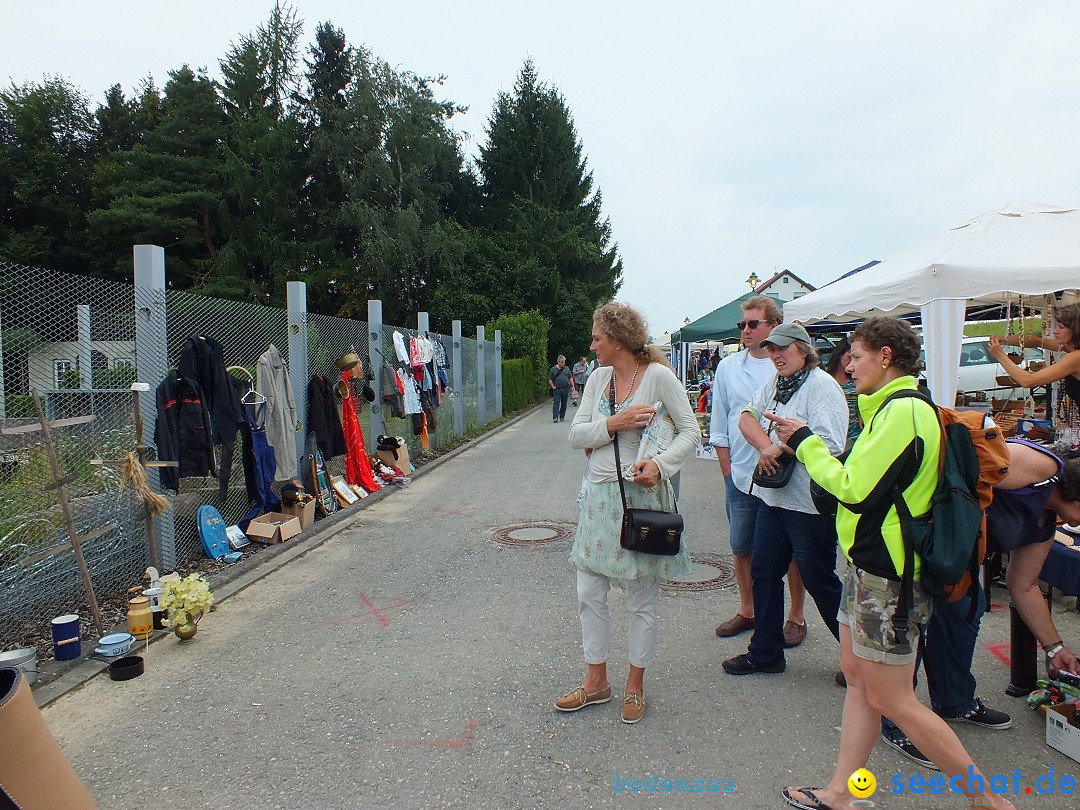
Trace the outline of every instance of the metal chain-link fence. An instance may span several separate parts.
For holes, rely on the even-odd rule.
[[[155,390],[175,366],[186,341],[204,335],[219,342],[229,373],[254,385],[259,358],[273,343],[293,376],[292,390],[298,421],[295,438],[298,459],[302,459],[307,428],[307,386],[310,375],[320,374],[335,382],[341,378],[336,359],[354,348],[368,372],[378,376],[386,363],[395,374],[413,371],[396,357],[393,335],[399,331],[406,346],[417,330],[309,313],[292,301],[288,310],[213,298],[186,291],[75,276],[0,261],[0,589],[0,649],[46,624],[54,616],[70,612],[88,613],[82,579],[70,547],[49,554],[71,540],[58,500],[52,471],[30,392],[41,393],[47,420],[67,420],[52,430],[77,535],[96,535],[82,546],[97,595],[118,593],[139,582],[150,557],[144,514],[115,463],[136,449],[135,396],[130,387],[137,377],[150,388],[138,396],[145,427],[143,439],[154,459]],[[461,368],[453,368],[454,346],[450,337],[429,332],[428,338],[440,345],[448,363],[425,382],[432,400],[427,427],[428,445],[435,452],[498,415],[495,344],[486,340],[480,368],[476,340],[461,338]],[[203,555],[195,516],[200,505],[213,504],[231,525],[249,510],[252,502],[244,482],[238,438],[230,480],[182,477],[178,493],[164,492],[173,507],[153,525],[163,566],[179,565]],[[373,402],[362,401],[358,416],[368,452],[374,451],[378,431],[406,439],[413,462],[425,452],[412,413],[396,417],[382,398]],[[344,456],[326,460],[332,474],[344,474]],[[455,425],[455,400],[460,400],[464,420]],[[483,403],[478,398],[481,371],[485,385]],[[158,474],[151,469],[147,478],[156,486]],[[217,447],[217,465],[220,471],[223,447]]]
[[[50,457],[33,400],[33,391],[39,393],[46,418],[65,423],[49,429],[77,536],[94,536],[81,545],[93,586],[98,595],[126,589],[149,562],[146,534],[129,487],[122,487],[118,467],[92,462],[118,459],[135,449],[134,408],[130,384],[135,378],[133,287],[122,283],[63,274],[0,261],[0,335],[2,360],[0,414],[0,647],[49,621],[53,617],[86,606],[88,599],[70,542],[70,532],[59,499]]]

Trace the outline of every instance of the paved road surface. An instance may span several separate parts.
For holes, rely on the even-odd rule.
[[[419,478],[407,489],[358,512],[354,524],[224,601],[201,625],[196,643],[183,648],[168,638],[149,647],[146,675],[125,683],[98,677],[46,707],[44,717],[102,808],[623,808],[782,807],[779,791],[785,784],[827,782],[837,748],[843,691],[834,685],[837,647],[811,608],[807,643],[790,654],[787,674],[728,677],[719,667],[722,658],[745,650],[746,639],[718,640],[712,628],[737,608],[735,589],[666,594],[661,603],[661,655],[645,679],[649,713],[636,727],[620,723],[620,700],[565,716],[551,709],[553,698],[579,683],[583,673],[569,540],[537,547],[506,547],[488,539],[492,528],[528,522],[574,523],[583,457],[566,443],[569,424],[552,424],[543,406]],[[1080,773],[1080,766],[1044,744],[1042,718],[1003,694],[1007,669],[992,653],[980,648],[975,664],[984,697],[1016,718],[1013,730],[992,732],[963,725],[957,731],[987,773],[1020,769],[1027,785],[1042,773]],[[691,460],[683,471],[682,504],[692,551],[719,556],[727,551],[720,470],[714,460]],[[879,744],[869,764],[882,787],[873,798],[877,807],[959,807],[959,803],[887,793],[890,777],[918,773],[908,760]],[[670,779],[727,780],[733,793],[617,792],[612,784],[653,774]],[[621,594],[613,590],[614,650],[609,672],[618,688],[626,672],[626,628]],[[982,644],[1007,642],[1007,612],[995,612],[984,621]],[[1061,618],[1067,637],[1080,637],[1080,623],[1074,614]],[[1076,806],[1059,795],[1056,807]]]

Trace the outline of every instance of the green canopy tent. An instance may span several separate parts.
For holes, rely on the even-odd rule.
[[[741,333],[736,324],[742,319],[742,304],[756,293],[750,292],[728,303],[676,331],[671,334],[671,343],[691,343],[708,340],[721,341],[738,339]]]

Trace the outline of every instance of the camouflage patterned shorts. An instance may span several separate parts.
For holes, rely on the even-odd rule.
[[[837,621],[850,627],[854,655],[865,660],[896,665],[908,664],[915,660],[919,635],[919,627],[929,620],[931,609],[931,600],[918,582],[913,583],[914,603],[909,612],[909,629],[898,637],[891,621],[897,606],[901,583],[878,576],[858,568],[844,558],[836,572],[844,586]]]

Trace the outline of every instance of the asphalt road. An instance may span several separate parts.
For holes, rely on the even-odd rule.
[[[513,548],[490,540],[491,529],[517,524],[573,525],[584,457],[567,446],[569,422],[553,425],[543,406],[421,476],[407,489],[357,511],[354,523],[303,555],[271,561],[272,571],[229,598],[202,622],[195,644],[179,647],[171,637],[149,646],[145,675],[125,683],[98,676],[42,710],[50,727],[101,808],[591,808],[783,807],[779,789],[790,783],[817,785],[827,781],[835,759],[844,692],[834,684],[838,647],[809,605],[809,639],[790,654],[785,675],[728,676],[718,663],[744,649],[748,638],[718,640],[712,629],[738,607],[735,589],[666,593],[661,601],[660,658],[646,675],[647,716],[635,727],[621,724],[619,699],[626,670],[626,627],[620,592],[611,592],[614,644],[609,668],[617,699],[570,715],[553,711],[552,699],[580,683],[583,673],[573,571],[567,560],[571,541]],[[1014,729],[992,732],[961,723],[956,730],[986,773],[1021,771],[1026,786],[1045,773],[1080,775],[1079,765],[1045,744],[1043,718],[1003,693],[1008,670],[986,646],[1008,642],[1007,611],[987,615],[974,666],[987,703],[1014,713]],[[694,460],[683,469],[681,502],[691,551],[712,558],[728,552],[719,466],[712,460]],[[890,794],[891,777],[922,773],[910,761],[879,743],[869,765],[881,786],[872,799],[876,807],[960,807],[954,798]],[[654,775],[662,779],[702,780],[702,792],[617,790]],[[1054,606],[1065,638],[1080,637],[1080,623],[1068,600]],[[1056,794],[1017,806],[1075,807],[1075,798]]]

